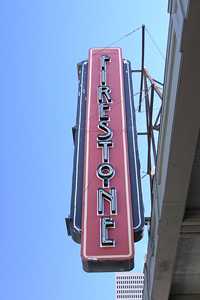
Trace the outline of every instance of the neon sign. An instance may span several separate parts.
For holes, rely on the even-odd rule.
[[[66,219],[68,231],[75,241],[81,242],[81,254],[84,270],[89,272],[110,271],[123,271],[132,269],[134,265],[134,242],[141,240],[144,224],[144,216],[139,171],[139,160],[137,148],[137,137],[134,112],[130,63],[126,60],[122,60],[121,48],[94,48],[89,51],[89,60],[79,64],[79,96],[77,116],[77,125],[74,131],[75,150],[74,163],[74,170],[72,186],[72,201],[70,217]]]

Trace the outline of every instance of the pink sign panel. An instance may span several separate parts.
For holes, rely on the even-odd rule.
[[[134,262],[134,245],[133,228],[129,166],[127,139],[126,114],[125,109],[122,54],[120,48],[92,48],[89,52],[88,80],[87,87],[85,141],[84,173],[83,196],[82,224],[81,243],[81,252],[83,267],[87,272],[98,271],[123,271],[132,269]]]

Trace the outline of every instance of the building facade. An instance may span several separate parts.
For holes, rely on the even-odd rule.
[[[138,299],[143,299],[143,291],[144,281],[144,277],[143,273],[132,273],[124,272],[122,273],[116,273],[115,280],[115,298],[116,300],[125,299],[135,299],[140,300]]]
[[[200,195],[200,119],[199,114],[200,110],[199,91],[200,65],[200,37],[199,33],[200,23],[200,1],[192,0],[169,0],[169,11],[170,15],[163,95],[163,102],[157,161],[153,187],[153,197],[147,256],[144,272],[145,279],[144,288],[144,300],[200,300]]]

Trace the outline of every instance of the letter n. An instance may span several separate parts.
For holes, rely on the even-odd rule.
[[[98,196],[98,215],[104,215],[104,200],[107,200],[110,204],[110,214],[116,214],[117,212],[117,195],[116,190],[115,188],[111,188],[109,192],[108,192],[101,188],[99,188],[97,194],[98,192],[97,198]]]

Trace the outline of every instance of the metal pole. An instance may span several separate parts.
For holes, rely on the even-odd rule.
[[[160,108],[157,116],[154,124],[153,127],[154,130],[158,130],[159,131],[160,124],[158,124],[159,119],[161,114],[162,104]]]
[[[140,90],[139,105],[138,111],[141,112],[141,107],[142,97],[143,83],[144,71],[143,73],[144,69],[144,62],[145,46],[145,25],[142,25],[142,49],[141,64],[141,75]]]
[[[150,111],[149,102],[149,95],[147,83],[147,79],[145,75],[144,78],[144,87],[145,103],[146,120],[147,136],[147,152],[148,150],[147,159],[147,174],[150,175],[151,167],[151,163],[150,146],[150,142],[149,127],[150,123],[149,122]]]

